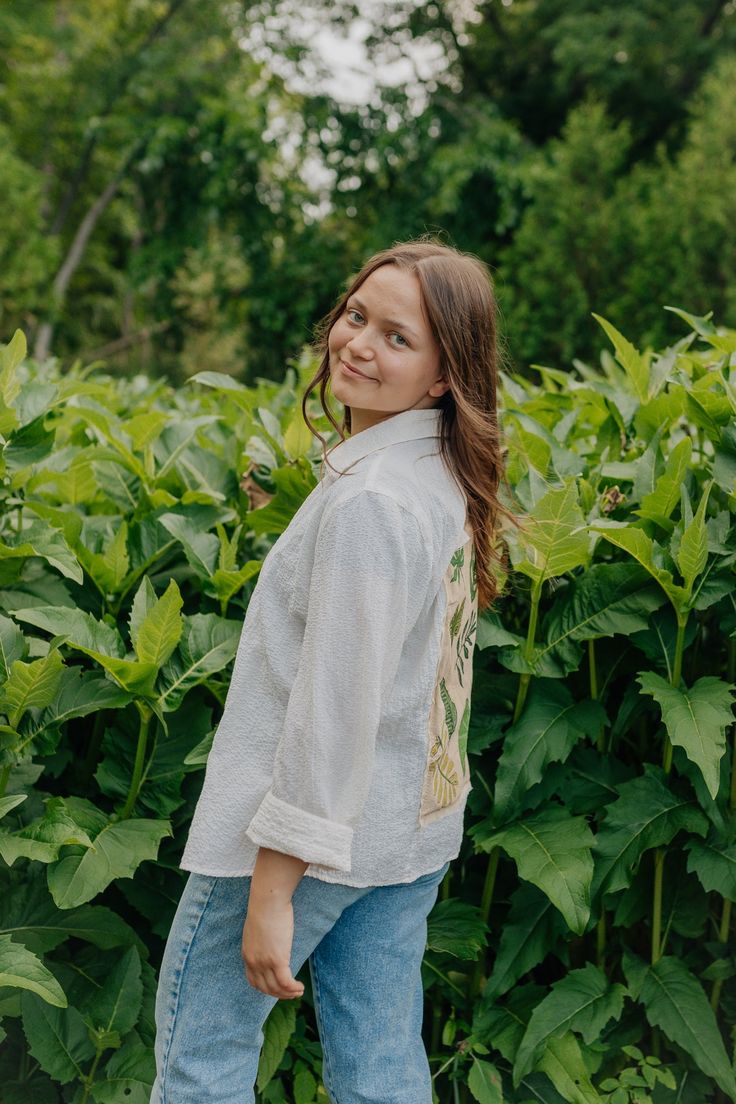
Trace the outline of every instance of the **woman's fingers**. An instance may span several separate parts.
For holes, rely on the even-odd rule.
[[[246,977],[250,985],[267,995],[273,996],[279,999],[293,999],[302,995],[304,991],[304,985],[292,977],[289,965],[275,968],[264,968],[260,970],[253,970],[248,967],[246,969]]]
[[[304,988],[303,984],[297,981],[292,974],[289,965],[287,964],[281,967],[277,967],[273,973],[275,982],[288,996],[293,997],[302,995]]]

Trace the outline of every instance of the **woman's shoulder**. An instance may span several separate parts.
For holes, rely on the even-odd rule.
[[[418,530],[429,554],[439,562],[445,557],[450,546],[454,548],[465,539],[466,503],[463,494],[448,474],[438,455],[428,464],[408,465],[402,462],[397,463],[395,450],[386,450],[386,455],[375,455],[370,464],[362,464],[332,482],[324,499],[324,516],[339,514],[343,523],[364,531],[366,527],[388,530],[393,526],[409,531]]]

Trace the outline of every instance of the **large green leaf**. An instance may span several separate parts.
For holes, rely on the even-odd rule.
[[[224,671],[235,656],[243,627],[242,621],[228,620],[213,614],[197,614],[184,618],[184,628],[179,647],[162,669],[160,701],[163,709],[168,712],[178,708],[187,692],[210,675]]]
[[[689,853],[687,867],[688,871],[696,874],[704,888],[708,892],[716,892],[732,902],[736,902],[736,843],[726,844],[713,839],[702,840],[694,838],[687,841],[686,848]]]
[[[12,942],[10,935],[0,933],[0,987],[8,986],[28,990],[38,994],[45,1002],[58,1007],[66,1007],[67,999],[58,981],[33,952],[21,943]]]
[[[664,471],[657,480],[653,491],[643,497],[640,508],[636,512],[641,517],[654,521],[666,528],[671,528],[670,516],[680,500],[681,488],[689,467],[692,451],[692,442],[690,437],[686,436],[672,449],[667,458]]]
[[[639,565],[628,563],[596,563],[580,575],[572,578],[553,606],[543,625],[545,640],[535,651],[535,661],[539,662],[549,654],[559,658],[560,673],[564,675],[578,669],[580,661],[579,642],[617,634],[626,635],[648,627],[649,613],[666,601],[666,595],[651,580],[649,573]]]
[[[561,912],[569,928],[578,934],[584,932],[590,913],[590,888],[593,871],[593,861],[591,853],[595,840],[584,817],[572,817],[564,808],[551,805],[513,825],[489,833],[484,821],[470,828],[469,834],[476,836],[476,848],[487,851],[498,845],[516,862],[520,877],[538,886]]]
[[[145,483],[146,479],[146,472],[144,466],[131,450],[127,442],[127,435],[119,418],[111,411],[89,406],[82,400],[77,407],[75,412],[77,417],[90,423],[111,446],[110,454],[129,471]],[[102,450],[97,450],[98,456]]]
[[[87,574],[91,576],[101,593],[106,594],[116,594],[121,590],[128,574],[130,563],[127,549],[128,527],[126,520],[122,520],[115,528],[113,538],[105,545],[103,552],[92,552],[79,540],[75,546],[75,551]]]
[[[0,394],[5,404],[9,406],[13,403],[21,387],[21,381],[16,370],[27,356],[27,342],[24,330],[16,328],[10,341],[0,345]]]
[[[143,992],[141,977],[141,962],[137,947],[131,946],[115,964],[101,987],[96,993],[86,1009],[85,1019],[99,1031],[114,1032],[124,1035],[134,1027],[140,1014]]]
[[[148,576],[144,575],[140,583],[133,600],[129,616],[129,633],[131,642],[134,647],[140,630],[148,614],[155,606],[158,599],[154,588]]]
[[[686,585],[687,590],[691,593],[696,580],[705,569],[707,561],[708,545],[708,534],[705,522],[705,512],[712,484],[709,484],[703,494],[695,515],[683,531],[676,556],[677,563]]]
[[[226,603],[237,593],[242,589],[244,585],[252,579],[261,571],[262,561],[258,560],[249,560],[238,570],[223,570],[218,568],[214,573],[211,581],[213,590],[218,599]]]
[[[24,992],[21,1001],[23,1028],[31,1055],[37,1060],[43,1070],[62,1084],[81,1079],[87,1069],[88,1061],[94,1054],[94,1047],[89,1037],[86,1025],[79,1011],[72,1006],[61,1008],[50,1006],[35,994]]]
[[[682,690],[674,687],[654,672],[644,672],[637,677],[644,693],[651,694],[660,706],[663,720],[672,744],[683,748],[687,756],[701,771],[709,792],[714,799],[719,789],[719,763],[726,750],[725,731],[734,720],[731,695],[736,694],[736,687],[711,676],[700,677],[691,688]]]
[[[593,316],[605,332],[614,346],[616,358],[623,368],[634,393],[641,403],[645,403],[650,396],[650,389],[652,381],[651,366],[651,353],[640,353],[630,341],[622,335],[618,329],[610,322],[598,314],[591,312]]]
[[[16,832],[0,831],[0,855],[10,867],[19,856],[47,863],[57,860],[60,848],[67,845],[92,846],[92,841],[86,831],[71,817],[63,798],[49,798],[44,815]]]
[[[285,466],[272,469],[270,475],[276,487],[276,493],[267,505],[247,512],[244,519],[246,525],[257,534],[279,534],[283,532],[316,484],[311,468],[303,457],[296,464],[292,462]]]
[[[164,595],[148,609],[142,621],[136,624],[132,642],[138,659],[144,663],[151,663],[159,667],[165,663],[177,645],[182,634],[182,623],[180,612],[183,605],[183,601],[176,582],[172,578]]]
[[[637,869],[642,855],[647,849],[668,844],[681,829],[705,835],[709,826],[706,816],[689,797],[682,796],[669,787],[663,770],[651,764],[645,764],[643,775],[618,786],[619,798],[607,806],[602,824],[596,838],[596,858],[593,894],[613,892],[626,888],[630,883]]]
[[[579,1042],[572,1033],[569,1032],[558,1038],[550,1038],[536,1064],[538,1070],[547,1074],[566,1104],[603,1104],[603,1100],[592,1085]]]
[[[15,622],[4,615],[0,615],[0,680],[6,680],[14,660],[22,660],[26,658],[28,648],[22,632]]]
[[[157,664],[150,662],[141,662],[125,658],[125,647],[117,629],[103,622],[99,622],[86,612],[65,607],[42,606],[15,610],[14,616],[66,639],[70,645],[95,659],[123,689],[132,694],[151,697],[158,670]]]
[[[118,685],[130,694],[146,698],[153,698],[155,693],[155,684],[159,669],[155,663],[137,661],[106,656],[101,653],[80,648],[93,658],[108,672]]]
[[[663,956],[652,966],[625,950],[623,966],[632,997],[643,1005],[649,1023],[662,1029],[671,1041],[685,1050],[703,1072],[709,1075],[732,1100],[736,1100],[736,1079],[725,1049],[713,1010],[700,983],[681,960],[674,956]]]
[[[219,551],[219,540],[215,535],[199,530],[193,520],[179,514],[167,513],[159,516],[158,520],[181,544],[188,562],[200,578],[211,578],[216,568]]]
[[[48,884],[58,908],[70,908],[88,901],[99,893],[116,878],[131,877],[142,861],[156,858],[161,839],[172,832],[168,821],[136,819],[108,823],[94,838],[92,846],[85,850],[76,848],[48,867]]]
[[[49,895],[44,868],[39,868],[34,876],[29,869],[21,883],[2,887],[3,904],[0,913],[0,931],[27,945],[30,950],[39,953],[51,950],[72,936],[102,949],[139,944],[139,937],[123,919],[107,907],[86,904],[70,910],[59,910]]]
[[[131,695],[102,675],[98,671],[86,670],[79,666],[63,668],[56,696],[43,711],[37,721],[30,723],[23,729],[26,735],[37,730],[41,731],[52,726],[56,727],[74,718],[82,717],[103,709],[121,709],[131,701]]]
[[[630,555],[657,581],[673,605],[678,610],[684,608],[688,597],[687,589],[675,583],[671,572],[658,563],[659,552],[652,539],[642,529],[616,522],[610,519],[605,520],[601,519],[591,524],[592,529],[600,532],[604,538]]]
[[[24,794],[18,794],[14,795],[11,795],[0,798],[0,819],[4,818],[7,815],[15,808],[26,800],[28,795]]]
[[[77,559],[60,531],[51,527],[40,521],[34,521],[31,525],[16,534],[8,534],[5,541],[0,541],[0,561],[10,559],[26,559],[37,556],[44,559],[65,577],[73,580],[81,585],[83,581],[83,571]]]
[[[117,629],[104,622],[97,621],[92,615],[82,610],[61,606],[38,606],[30,608],[14,610],[13,615],[16,619],[27,622],[53,635],[67,639],[71,645],[92,653],[100,653],[106,656],[121,658],[125,656],[125,647]]]
[[[573,970],[552,985],[550,992],[534,1009],[516,1055],[513,1072],[514,1084],[518,1085],[522,1076],[533,1068],[548,1041],[571,1031],[579,1032],[588,1043],[594,1042],[611,1018],[620,1019],[626,989],[618,983],[610,983],[603,973],[590,962],[583,967]]]
[[[474,1057],[473,1063],[467,1081],[468,1087],[474,1099],[481,1104],[503,1104],[503,1096],[501,1076],[495,1066],[491,1063]]]
[[[271,1010],[263,1026],[264,1040],[259,1059],[256,1087],[260,1093],[273,1077],[281,1062],[296,1025],[297,1001],[277,1001]]]
[[[508,1062],[512,1064],[533,1010],[547,992],[542,986],[534,984],[516,985],[508,994],[504,1004],[498,1001],[479,1002],[474,1006],[472,1026],[474,1036],[497,1049]]]
[[[111,1056],[104,1069],[104,1080],[96,1080],[91,1089],[91,1097],[99,1104],[149,1104],[156,1071],[154,1049],[131,1039]]]
[[[503,750],[497,769],[493,815],[498,823],[522,809],[525,792],[541,779],[545,768],[551,762],[565,760],[578,741],[597,732],[606,720],[606,714],[599,702],[591,701],[575,702],[566,685],[556,681],[540,679],[533,681],[522,716],[505,734]]]
[[[462,959],[476,959],[480,950],[487,944],[487,926],[482,919],[480,908],[472,903],[452,898],[437,901],[428,918],[427,947],[432,950],[451,954]]]
[[[508,534],[513,566],[538,583],[563,574],[587,562],[589,541],[584,519],[578,503],[577,487],[574,480],[570,480],[564,487],[551,489],[544,494],[525,517],[522,532]]]
[[[12,662],[9,676],[0,689],[0,707],[5,712],[12,727],[17,727],[28,709],[43,709],[54,699],[60,683],[63,666],[63,660],[58,650],[54,649],[42,658],[28,663],[18,660]]]
[[[512,894],[510,908],[502,928],[492,971],[483,990],[483,1002],[493,1002],[512,987],[527,972],[544,960],[547,954],[554,951],[566,930],[563,918],[547,896],[530,883],[521,882]]]

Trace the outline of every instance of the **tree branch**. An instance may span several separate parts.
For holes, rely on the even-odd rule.
[[[145,141],[140,140],[132,146],[112,179],[101,194],[94,202],[80,223],[65,257],[54,279],[52,287],[52,315],[39,326],[34,343],[33,355],[36,360],[43,361],[48,357],[55,324],[55,316],[66,296],[69,284],[82,259],[90,238],[99,219],[115,195],[133,160],[145,145]]]

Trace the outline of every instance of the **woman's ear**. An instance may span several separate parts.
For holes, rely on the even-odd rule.
[[[429,387],[428,393],[434,397],[439,398],[449,390],[451,385],[446,379],[441,379]]]

